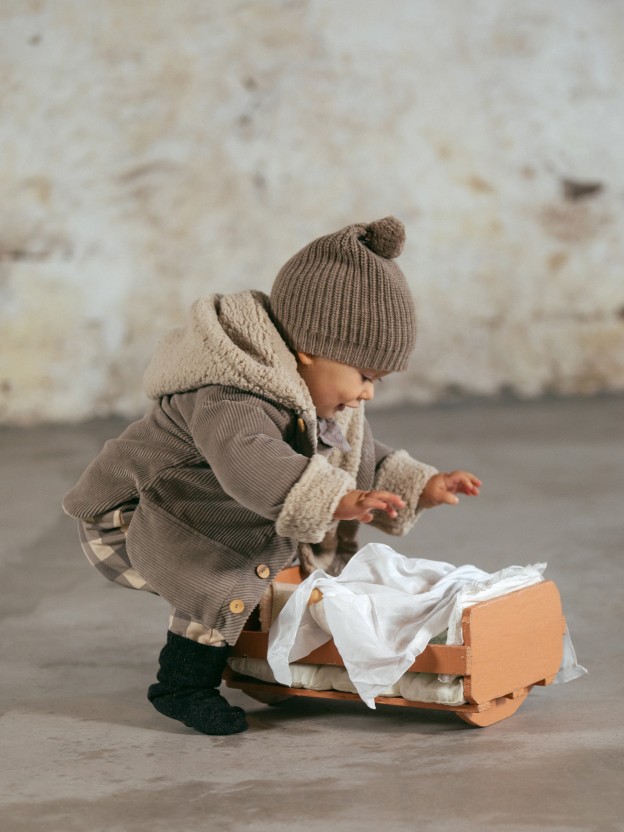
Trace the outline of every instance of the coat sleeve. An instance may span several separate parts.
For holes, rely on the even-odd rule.
[[[404,450],[394,450],[375,439],[375,470],[374,489],[391,491],[402,497],[406,504],[395,519],[384,513],[377,511],[371,525],[389,534],[403,536],[409,532],[423,510],[418,508],[420,496],[428,480],[439,471],[434,467],[416,460]]]
[[[193,438],[199,450],[203,454],[224,491],[239,504],[264,517],[275,521],[278,535],[316,544],[321,541],[334,522],[333,514],[341,498],[355,487],[355,479],[344,471],[330,465],[324,457],[315,454],[312,458],[297,453],[283,438],[279,428],[269,414],[270,405],[241,400],[223,400],[204,404],[194,418]]]

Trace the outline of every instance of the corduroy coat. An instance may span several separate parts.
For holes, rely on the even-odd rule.
[[[229,295],[212,295],[194,303],[189,325],[173,331],[158,347],[145,376],[146,393],[154,400],[144,418],[130,425],[117,439],[109,440],[62,502],[66,513],[87,521],[119,506],[138,501],[127,535],[127,552],[132,565],[157,593],[207,627],[218,629],[232,645],[275,574],[290,563],[298,547],[304,569],[322,568],[335,575],[356,551],[357,521],[333,521],[333,514],[341,498],[351,489],[385,489],[401,494],[407,505],[394,520],[380,514],[372,524],[392,534],[405,534],[417,519],[419,494],[436,469],[413,460],[405,451],[394,451],[373,439],[363,408],[344,410],[336,419],[352,450],[333,449],[328,458],[317,452],[317,416],[307,388],[298,372],[295,358],[273,324],[267,295],[250,291]]]

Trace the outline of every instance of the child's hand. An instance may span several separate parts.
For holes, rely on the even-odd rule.
[[[479,488],[482,483],[478,478],[466,471],[454,471],[450,473],[438,473],[430,478],[422,492],[418,504],[418,508],[429,508],[444,504],[456,505],[459,501],[457,493],[475,496],[479,495]]]
[[[358,520],[364,523],[368,523],[373,520],[373,510],[384,510],[392,518],[397,518],[398,510],[405,507],[405,502],[397,495],[387,491],[366,491],[354,490],[347,493],[340,501],[333,517],[339,520]]]

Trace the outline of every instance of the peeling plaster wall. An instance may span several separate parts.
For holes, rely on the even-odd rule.
[[[407,225],[408,245],[401,261],[418,303],[421,336],[409,373],[385,383],[383,401],[433,401],[459,394],[493,395],[507,389],[521,396],[624,390],[624,4],[607,0],[358,0],[290,2],[99,0],[0,0],[0,421],[19,423],[139,413],[145,408],[140,379],[154,343],[168,329],[182,322],[188,305],[199,295],[254,287],[268,291],[278,267],[307,241],[351,222],[396,213]]]

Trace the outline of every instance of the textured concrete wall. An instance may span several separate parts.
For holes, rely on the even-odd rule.
[[[138,413],[145,406],[139,380],[154,343],[163,332],[181,321],[189,303],[199,294],[253,287],[268,290],[280,264],[308,240],[348,223],[395,213],[407,223],[408,245],[401,262],[418,301],[421,339],[409,375],[384,385],[384,400],[432,401],[461,393],[491,395],[508,388],[522,395],[624,390],[624,3],[606,0],[311,0],[299,2],[96,0],[0,0],[0,420],[18,422]]]

